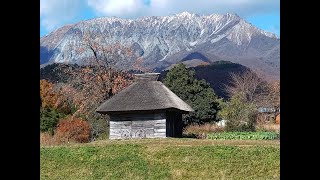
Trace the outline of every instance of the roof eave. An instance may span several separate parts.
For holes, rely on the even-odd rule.
[[[191,110],[181,109],[180,109],[173,107],[169,107],[171,108],[155,109],[151,109],[135,110],[96,110],[97,113],[104,114],[110,114],[127,113],[135,113],[140,112],[161,111],[171,110],[173,109],[182,113],[183,114],[187,114],[194,111],[191,107]]]

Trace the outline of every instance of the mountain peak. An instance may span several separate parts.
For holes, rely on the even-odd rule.
[[[91,38],[102,46],[112,46],[117,43],[123,46],[131,48],[135,57],[118,62],[122,69],[128,69],[132,68],[134,60],[138,57],[144,58],[144,65],[152,69],[157,68],[165,68],[173,63],[179,62],[190,53],[198,52],[207,57],[209,62],[221,59],[238,62],[243,61],[254,64],[251,60],[259,61],[258,65],[271,64],[265,66],[279,66],[278,40],[270,33],[257,28],[234,13],[203,15],[199,15],[185,11],[178,14],[167,16],[158,16],[146,17],[135,19],[126,19],[115,17],[103,17],[89,20],[66,27],[51,33],[47,36],[40,38],[41,54],[40,58],[42,63],[51,62],[65,62],[81,64],[92,58],[92,53],[83,44],[83,39],[82,34],[89,33]],[[85,50],[79,54],[79,49]]]
[[[195,15],[194,13],[191,13],[187,11],[183,11],[185,12],[182,12],[175,15],[180,16],[187,17],[185,16],[190,17],[191,17]]]
[[[226,15],[227,16],[236,17],[240,18],[240,16],[236,13],[231,12],[227,12]]]

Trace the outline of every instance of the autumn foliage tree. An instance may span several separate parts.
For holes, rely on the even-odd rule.
[[[56,135],[57,139],[62,143],[67,143],[72,142],[85,143],[90,141],[91,129],[90,125],[87,121],[80,119],[72,117],[67,117],[69,118],[60,120],[57,126],[55,137]]]
[[[68,101],[74,106],[76,111],[71,114],[75,117],[87,120],[91,124],[92,128],[92,138],[95,138],[106,132],[108,128],[108,117],[95,112],[96,108],[105,101],[105,96],[106,86],[104,86],[104,79],[108,79],[109,74],[101,68],[97,66],[93,65],[87,65],[83,66],[68,64],[70,65],[62,64],[57,65],[53,65],[46,68],[47,73],[42,73],[45,77],[50,78],[50,77],[54,78],[55,83],[53,89],[55,89],[68,98]],[[113,78],[112,89],[112,95],[117,93],[132,83],[133,77],[132,75],[126,72],[114,70],[111,69]]]
[[[43,108],[50,107],[55,107],[57,106],[57,102],[58,98],[57,94],[53,93],[52,88],[53,90],[53,84],[49,82],[46,80],[40,80],[40,92],[41,104]]]
[[[68,83],[57,83],[56,88],[60,89],[60,91],[72,101],[72,104],[75,104],[77,109],[76,115],[81,115],[79,114],[88,115],[86,118],[93,118],[91,113],[95,113],[95,108],[97,108],[101,103],[105,101],[104,96],[105,96],[104,91],[106,90],[103,80],[98,77],[103,77],[103,79],[108,79],[108,73],[95,66],[82,66],[84,67],[74,68],[76,69],[64,68],[60,70],[65,72],[63,74],[68,74],[69,78]],[[132,83],[133,76],[131,74],[124,72],[116,71],[111,74],[113,75],[112,94],[116,94],[117,93]]]
[[[104,99],[105,100],[111,97],[114,93],[113,89],[116,77],[118,76],[113,73],[117,73],[116,66],[120,64],[125,59],[134,56],[130,48],[122,45],[118,42],[111,44],[106,44],[107,41],[101,31],[95,33],[91,33],[89,29],[80,35],[82,38],[82,43],[83,47],[78,50],[79,54],[91,52],[92,56],[87,59],[88,63],[97,67],[101,71],[103,71],[103,76],[100,74],[96,74],[96,78],[100,80],[97,82],[101,84],[101,91],[103,91]]]
[[[123,67],[123,62],[135,57],[130,48],[125,46],[118,42],[110,44],[103,34],[99,29],[87,29],[82,32],[78,31],[78,35],[81,39],[80,48],[75,49],[70,45],[70,51],[76,50],[76,56],[85,57],[83,60],[83,65],[74,65],[70,64],[64,65],[59,65],[55,68],[51,70],[55,72],[54,79],[61,79],[61,81],[56,81],[53,89],[57,90],[63,94],[71,104],[73,104],[76,110],[72,115],[76,117],[88,120],[91,126],[92,132],[92,137],[94,138],[102,133],[106,132],[108,124],[108,116],[103,116],[95,112],[97,107],[106,100],[132,83],[133,78],[131,74],[121,71],[119,67]],[[144,60],[141,58],[131,62],[138,68],[143,69],[139,66]]]
[[[92,29],[88,29],[83,32],[79,32],[79,37],[81,37],[81,48],[77,50],[79,55],[84,54],[87,58],[84,63],[90,65],[91,68],[82,68],[89,72],[78,74],[74,72],[70,72],[78,76],[74,78],[73,83],[77,83],[82,89],[81,91],[75,90],[78,87],[71,86],[63,88],[73,94],[77,92],[76,99],[83,99],[78,103],[74,103],[80,105],[79,107],[78,113],[85,112],[85,118],[90,121],[93,131],[93,137],[97,136],[107,128],[108,124],[104,124],[109,121],[106,117],[96,113],[95,110],[101,103],[108,99],[131,83],[130,76],[128,73],[121,71],[119,67],[123,67],[123,62],[134,57],[131,48],[125,46],[118,42],[110,44],[103,34],[99,29],[95,29],[93,34]]]
[[[72,109],[70,104],[66,99],[64,95],[59,92],[61,91],[55,91],[54,84],[51,83],[46,80],[40,80],[40,98],[41,102],[40,113],[40,131],[43,132],[48,132],[53,135],[55,129],[59,120],[72,112]]]
[[[52,108],[62,112],[66,114],[70,114],[72,110],[72,105],[70,101],[68,99],[61,91],[54,88],[55,86],[54,84],[44,79],[43,79],[41,80],[40,81],[40,93],[41,107],[44,109],[52,109]]]

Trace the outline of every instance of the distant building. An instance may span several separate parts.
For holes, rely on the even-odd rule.
[[[258,108],[258,110],[259,113],[257,119],[258,122],[268,122],[275,123],[276,121],[276,117],[279,113],[280,115],[280,109],[281,108],[277,109],[273,107],[262,107]]]
[[[217,122],[216,121],[216,125],[220,127],[225,127],[226,126],[226,122],[228,121],[224,120],[221,120]]]
[[[163,84],[159,81],[157,81],[159,73],[147,73],[145,74],[135,74],[135,82],[128,87],[112,97],[102,104],[96,111],[102,114],[108,114],[110,117],[110,131],[109,138],[112,139],[137,138],[154,138],[177,137],[182,137],[182,115],[194,110]]]

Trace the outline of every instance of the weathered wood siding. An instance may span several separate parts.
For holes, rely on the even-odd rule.
[[[166,136],[166,117],[165,113],[152,113],[148,114],[131,114],[111,115],[110,118],[110,130],[109,139],[118,139],[141,138],[165,138]]]

